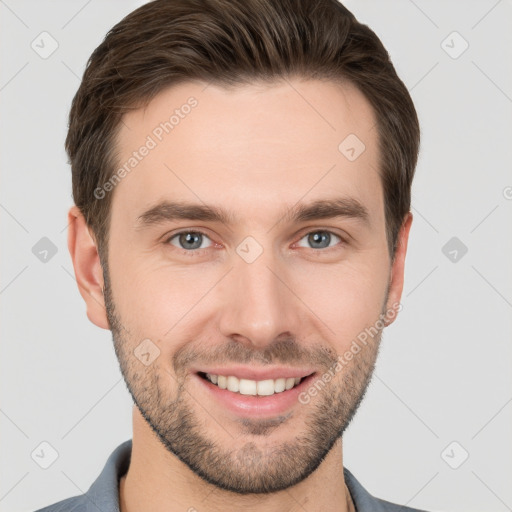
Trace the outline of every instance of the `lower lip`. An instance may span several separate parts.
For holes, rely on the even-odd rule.
[[[313,374],[305,378],[296,386],[289,390],[267,396],[249,395],[244,395],[221,388],[196,374],[194,376],[208,393],[226,409],[234,413],[239,416],[250,418],[267,418],[283,414],[297,403],[300,393],[308,387],[315,374]]]

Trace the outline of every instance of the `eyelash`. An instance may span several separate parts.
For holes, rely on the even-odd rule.
[[[335,249],[339,246],[344,246],[348,243],[343,237],[336,233],[327,229],[315,229],[310,231],[303,234],[299,240],[299,241],[311,234],[316,233],[328,233],[340,239],[340,243],[334,246],[321,249],[309,248],[315,252],[331,252],[329,251]],[[198,229],[186,229],[188,230],[183,230],[166,237],[164,241],[164,245],[171,245],[170,241],[175,238],[182,234],[192,233],[195,234],[200,234],[206,237],[211,240],[207,233]],[[200,249],[196,249],[186,250],[175,246],[171,246],[175,249],[179,251],[183,254],[190,255],[194,255],[201,252],[206,250],[211,249],[211,247]]]

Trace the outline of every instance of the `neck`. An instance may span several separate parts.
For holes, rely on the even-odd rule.
[[[233,512],[241,510],[264,512],[290,512],[308,510],[308,512],[356,512],[344,480],[342,456],[342,439],[338,440],[316,471],[303,481],[287,489],[275,493],[243,495],[220,489],[200,478],[192,470],[166,449],[134,406],[133,415],[133,435],[131,459],[128,471],[120,480],[120,512],[135,512],[141,510],[150,510],[154,512],[199,512],[206,509],[212,512]]]

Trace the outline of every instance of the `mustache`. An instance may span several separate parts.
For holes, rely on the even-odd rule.
[[[226,364],[252,364],[264,366],[275,364],[281,364],[293,366],[308,365],[326,369],[336,363],[338,355],[333,349],[322,345],[307,347],[299,344],[292,337],[278,340],[268,345],[263,349],[251,349],[242,342],[231,339],[225,344],[211,347],[204,351],[202,347],[208,346],[208,342],[194,345],[193,341],[186,343],[173,354],[173,366],[176,374],[184,373],[192,363],[205,365]]]

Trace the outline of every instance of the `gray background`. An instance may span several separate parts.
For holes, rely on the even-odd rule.
[[[344,438],[344,463],[371,493],[383,499],[433,511],[512,511],[512,327],[512,174],[512,1],[352,0],[345,3],[361,21],[368,24],[381,37],[416,104],[422,128],[422,148],[413,190],[413,222],[408,252],[402,310],[397,321],[386,330],[375,375],[364,402]],[[0,428],[1,432],[0,511],[29,511],[85,491],[98,475],[112,449],[131,436],[131,401],[119,372],[109,333],[89,323],[76,285],[66,240],[67,209],[72,205],[70,172],[63,146],[69,107],[88,57],[111,26],[144,1],[54,1],[0,0],[1,26],[1,173],[0,221],[3,234],[0,289],[2,339],[0,360],[1,390]],[[44,59],[31,47],[32,41],[40,45],[43,30],[59,43],[56,52]],[[43,262],[32,252],[42,237],[50,239],[58,252]],[[60,455],[47,470],[40,467],[45,461],[30,454],[45,452],[49,464],[51,450],[40,443],[48,442]],[[45,52],[51,49],[51,39],[44,39]]]

